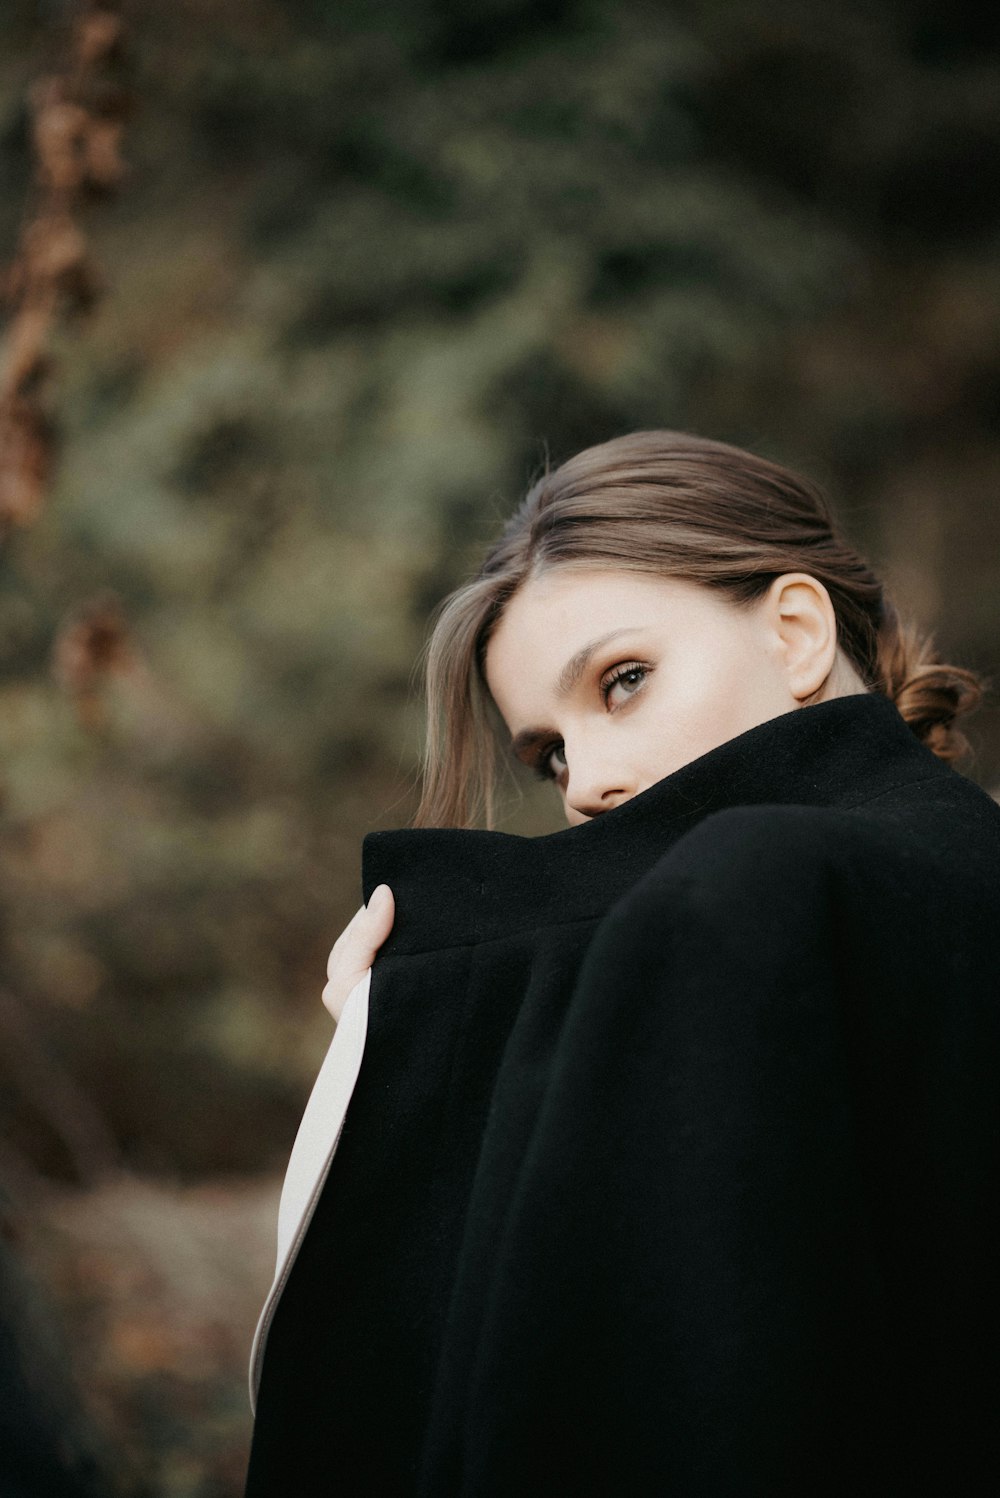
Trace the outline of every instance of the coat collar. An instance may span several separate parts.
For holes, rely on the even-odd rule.
[[[774,803],[839,807],[856,806],[910,781],[954,773],[916,738],[887,697],[867,692],[797,709],[755,727],[699,757],[616,808],[584,824],[532,839],[500,832],[460,829],[408,829],[368,834],[363,846],[363,885],[366,902],[377,883],[389,883],[396,898],[396,923],[382,952],[404,954],[493,940],[540,927],[598,918],[686,832],[710,814],[732,806]]]

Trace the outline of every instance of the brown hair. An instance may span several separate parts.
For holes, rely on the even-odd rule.
[[[839,644],[868,689],[889,695],[910,727],[940,758],[951,762],[968,749],[954,722],[977,704],[983,691],[975,673],[943,663],[927,637],[902,622],[878,578],[837,529],[824,495],[814,486],[780,465],[727,444],[672,431],[640,431],[587,449],[536,481],[472,580],[443,601],[427,648],[425,669],[428,716],[423,795],[414,820],[416,826],[467,826],[493,822],[497,745],[494,710],[483,677],[484,650],[506,604],[527,579],[544,569],[568,565],[613,567],[686,579],[717,590],[737,605],[750,605],[784,572],[805,571],[827,587],[836,614]]]

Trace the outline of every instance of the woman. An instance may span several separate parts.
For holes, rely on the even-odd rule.
[[[955,722],[980,696],[972,674],[946,665],[898,617],[874,574],[837,532],[821,495],[783,468],[719,442],[646,431],[585,451],[537,483],[472,582],[444,605],[428,651],[429,741],[418,827],[365,839],[362,909],[332,950],[325,1000],[340,1022],[289,1163],[279,1225],[279,1271],[257,1334],[253,1380],[260,1383],[247,1494],[629,1494],[734,1495],[978,1492],[997,1457],[1000,1061],[1000,808],[948,765],[965,747]],[[570,828],[537,840],[471,829],[479,814],[490,822],[496,736],[558,788]]]

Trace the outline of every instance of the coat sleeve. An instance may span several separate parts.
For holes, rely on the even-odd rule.
[[[879,997],[860,993],[852,952],[854,896],[844,890],[822,817],[780,807],[722,812],[680,842],[600,925],[581,970],[546,1095],[498,1246],[465,1407],[461,1492],[481,1498],[513,1493],[681,1493],[684,1498],[971,1491],[984,1440],[925,1347],[919,1300],[898,1291],[912,1283],[880,1206],[880,1184],[895,1168],[909,1174],[919,1195],[922,1161],[888,1159],[896,1145],[878,1136],[867,1097],[872,1057],[857,1055],[856,1007]],[[979,1376],[996,1381],[995,1355]]]

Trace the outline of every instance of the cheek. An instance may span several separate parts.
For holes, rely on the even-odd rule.
[[[687,762],[793,705],[777,692],[772,664],[764,659],[750,630],[734,634],[730,631],[706,639],[671,670],[665,688],[657,700],[656,730],[676,751],[678,764]]]

